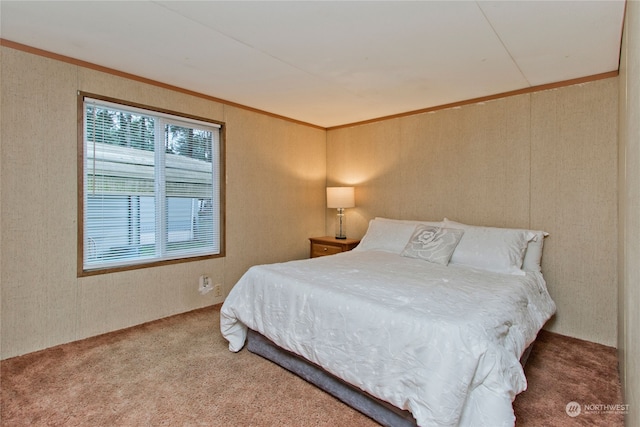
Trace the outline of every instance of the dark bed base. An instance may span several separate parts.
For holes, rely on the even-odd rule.
[[[368,416],[382,425],[389,427],[413,427],[417,425],[415,420],[409,411],[399,409],[388,403],[374,397],[325,371],[320,367],[295,354],[281,348],[259,333],[249,329],[247,347],[249,351],[265,358],[290,371],[337,398],[346,404]],[[520,361],[524,367],[532,347],[533,343],[525,351]]]
[[[327,372],[318,366],[295,354],[281,348],[265,337],[249,328],[247,348],[250,352],[257,354],[275,363],[297,375],[337,398],[346,404],[368,416],[384,426],[395,427],[416,427],[416,422],[410,412],[401,410],[388,403],[374,397]]]

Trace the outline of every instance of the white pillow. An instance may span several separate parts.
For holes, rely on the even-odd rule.
[[[447,265],[464,232],[463,230],[445,228],[422,224],[416,226],[415,230],[403,251],[401,255],[407,257],[422,259],[426,261],[443,265]]]
[[[445,218],[443,224],[444,228],[453,228],[465,230],[463,235],[451,258],[450,263],[468,266],[494,272],[518,275],[525,275],[524,271],[521,269],[524,256],[528,243],[536,237],[534,232],[527,230],[474,226],[458,223]]]
[[[532,271],[541,272],[541,260],[543,251],[543,247],[544,239],[549,234],[547,232],[530,230],[535,234],[535,238],[530,241],[529,242],[524,256],[522,268],[525,271]]]
[[[390,252],[400,254],[404,249],[415,229],[417,224],[422,223],[429,225],[437,224],[439,227],[440,223],[396,220],[381,218],[375,218],[369,222],[369,226],[365,235],[358,246],[353,250],[377,250]]]

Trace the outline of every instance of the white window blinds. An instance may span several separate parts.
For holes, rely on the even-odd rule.
[[[220,168],[220,125],[85,97],[83,103],[83,240],[83,271],[87,271],[142,264],[175,259],[219,254],[221,243]]]

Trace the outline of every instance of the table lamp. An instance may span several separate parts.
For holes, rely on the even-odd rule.
[[[326,187],[327,197],[327,208],[335,208],[338,210],[337,217],[336,230],[335,239],[346,239],[346,219],[344,213],[344,208],[351,208],[355,206],[354,197],[354,187]]]

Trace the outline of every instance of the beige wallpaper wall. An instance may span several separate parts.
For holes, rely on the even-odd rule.
[[[369,219],[375,216],[433,219],[447,218],[484,225],[540,228],[550,232],[542,265],[560,312],[547,328],[564,334],[616,346],[617,302],[616,167],[617,78],[342,129],[325,131],[4,47],[0,48],[2,118],[0,164],[1,356],[9,357],[152,320],[219,302],[210,295],[203,297],[197,291],[197,277],[206,273],[227,292],[250,265],[308,256],[308,237],[333,230],[334,212],[325,210],[324,185],[356,184],[356,208],[348,210],[348,235],[362,237]],[[76,273],[76,92],[80,90],[226,121],[227,143],[227,254],[225,258],[77,279]]]
[[[199,98],[19,51],[2,46],[0,69],[2,79],[0,84],[2,117],[0,162],[1,212],[1,357],[5,358],[133,325],[220,302],[210,294],[202,296],[197,292],[198,276],[207,274],[228,291],[249,265],[308,257],[308,236],[325,233],[324,195],[326,164],[326,136],[324,130],[296,124]],[[76,120],[76,94],[79,90],[210,118],[226,122],[227,200],[227,254],[224,258],[81,278],[76,278]]]
[[[356,208],[347,210],[349,237],[362,237],[369,219],[378,216],[412,219],[438,220],[447,217],[454,220],[481,225],[543,229],[551,234],[546,240],[543,267],[550,291],[558,306],[558,314],[546,327],[556,332],[612,346],[616,346],[617,298],[616,272],[617,134],[617,77],[558,89],[510,97],[487,102],[353,127],[329,130],[327,140],[327,181],[333,185],[356,185]],[[334,215],[327,214],[327,230],[333,230]]]
[[[633,426],[640,425],[640,382],[640,367],[638,363],[640,356],[640,316],[638,308],[640,303],[640,236],[640,70],[640,2],[628,2],[627,5],[621,54],[619,96],[620,118],[619,135],[619,183],[619,214],[620,218],[619,237],[619,277],[618,350],[624,401],[629,404],[629,412],[626,418],[626,425]]]

